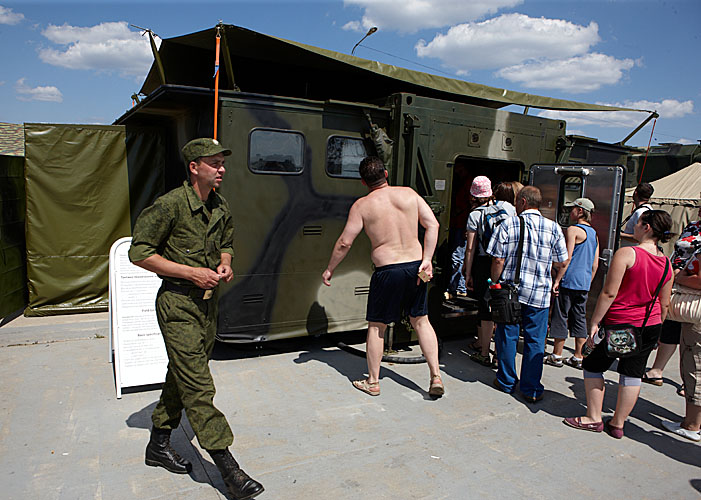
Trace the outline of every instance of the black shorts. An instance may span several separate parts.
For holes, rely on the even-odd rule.
[[[618,362],[617,372],[628,377],[641,378],[645,372],[648,359],[650,354],[657,344],[660,334],[661,328],[661,324],[656,325],[647,325],[642,333],[641,349],[639,353],[631,357],[619,359]],[[589,355],[584,358],[583,365],[583,369],[593,373],[602,373],[608,370],[616,359],[608,357],[606,350],[605,340],[602,340]]]
[[[682,324],[678,322],[670,320],[665,320],[662,325],[662,327],[659,342],[667,344],[676,345],[680,344],[681,330]]]
[[[428,312],[427,303],[427,283],[421,282],[417,286],[418,272],[421,261],[406,262],[377,267],[371,278],[366,317],[367,321],[389,324],[398,321],[403,313],[413,317],[425,316]]]

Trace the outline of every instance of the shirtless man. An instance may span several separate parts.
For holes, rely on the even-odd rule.
[[[439,371],[437,338],[427,315],[427,283],[433,276],[431,259],[436,246],[439,224],[428,205],[415,191],[408,187],[390,187],[387,182],[387,173],[381,160],[375,157],[367,157],[360,164],[359,170],[363,184],[369,188],[369,194],[357,200],[351,207],[345,228],[335,245],[328,265],[322,276],[325,285],[330,286],[330,280],[336,268],[345,257],[358,234],[364,229],[371,242],[372,248],[371,257],[376,268],[371,279],[366,318],[368,322],[367,347],[368,379],[352,381],[356,388],[372,396],[380,395],[379,378],[380,365],[384,348],[384,334],[389,323],[400,321],[402,309],[408,313],[412,327],[416,330],[420,346],[429,366],[430,376],[429,396],[439,397],[445,394]],[[423,249],[418,238],[418,224],[425,229]]]

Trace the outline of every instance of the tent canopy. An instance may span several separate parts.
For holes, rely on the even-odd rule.
[[[701,205],[701,163],[693,163],[687,167],[674,173],[650,183],[654,189],[653,196],[650,201],[650,205],[655,209],[665,210],[671,215],[673,222],[672,233],[679,235],[684,227],[690,222],[699,219],[698,210]],[[624,214],[630,213],[632,206],[632,195],[635,188],[631,188],[626,191],[626,208],[624,208]],[[671,241],[662,246],[666,255],[671,256],[676,238],[673,237]]]
[[[693,208],[698,208],[701,195],[701,163],[697,162],[667,176],[650,183],[654,189],[653,197],[651,201],[652,205],[674,205],[687,206]],[[626,190],[626,201],[632,201],[632,197],[635,187]]]
[[[528,94],[410,70],[263,34],[233,25],[221,25],[220,89],[239,90],[247,92],[322,100],[334,99],[358,102],[377,102],[394,93],[403,92],[441,99],[495,108],[511,105],[519,105],[543,109],[581,111],[652,111],[584,103]],[[158,52],[166,82],[161,79],[158,61],[154,62],[140,92],[148,95],[164,83],[204,88],[214,88],[214,68],[217,27],[190,34],[163,40]]]

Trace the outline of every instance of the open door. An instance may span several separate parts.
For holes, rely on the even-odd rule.
[[[591,316],[599,293],[603,287],[604,280],[617,246],[620,220],[623,204],[623,187],[625,183],[625,167],[618,165],[550,164],[552,165],[533,165],[530,170],[529,184],[536,186],[541,190],[543,200],[540,211],[546,217],[558,222],[564,231],[569,225],[569,208],[563,208],[565,204],[581,197],[589,198],[594,204],[595,209],[592,215],[592,227],[596,230],[600,247],[600,264],[590,290],[586,316]]]

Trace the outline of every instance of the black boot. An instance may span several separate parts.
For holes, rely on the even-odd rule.
[[[263,485],[249,477],[240,467],[227,448],[222,450],[207,450],[221,473],[230,494],[237,500],[244,500],[252,498],[264,491]]]
[[[173,473],[180,474],[186,474],[192,471],[192,464],[188,461],[179,456],[170,444],[170,437],[171,431],[167,429],[161,429],[153,428],[151,433],[150,440],[147,446],[145,454],[145,464],[151,466],[160,466]]]

